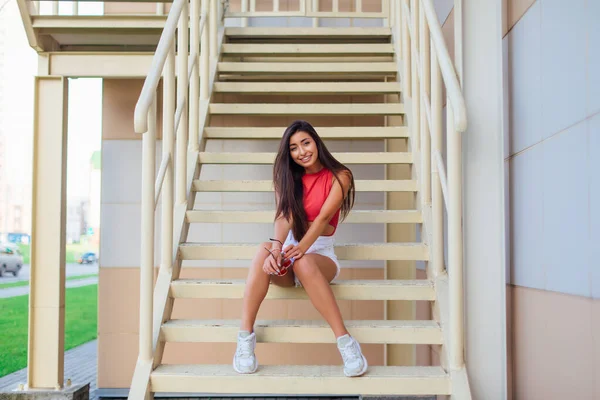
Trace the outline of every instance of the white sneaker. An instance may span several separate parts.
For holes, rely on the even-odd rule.
[[[251,334],[247,331],[240,331],[238,334],[236,352],[233,361],[233,367],[236,372],[242,374],[250,374],[256,372],[258,365],[255,354],[254,354],[256,343],[256,336],[254,332]]]
[[[367,361],[361,351],[360,345],[354,338],[347,334],[338,338],[337,339],[337,346],[342,356],[344,363],[344,374],[348,377],[354,377],[363,375],[366,371],[368,366]]]

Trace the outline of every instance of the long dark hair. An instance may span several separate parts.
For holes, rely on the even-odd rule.
[[[341,221],[345,218],[353,207],[355,198],[355,189],[354,180],[350,169],[335,159],[328,150],[312,125],[305,121],[298,120],[293,122],[284,132],[274,164],[273,177],[274,188],[279,198],[275,220],[282,216],[291,222],[294,239],[300,241],[308,230],[308,223],[303,203],[303,190],[302,177],[306,170],[292,159],[289,144],[291,136],[299,131],[308,133],[316,143],[319,160],[323,167],[331,171],[339,181],[339,173],[348,173],[352,182],[341,206]]]

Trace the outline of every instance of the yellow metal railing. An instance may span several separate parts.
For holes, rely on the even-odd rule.
[[[174,216],[176,208],[187,205],[188,151],[195,152],[199,151],[200,111],[200,101],[208,102],[209,92],[209,71],[211,60],[215,63],[218,56],[217,41],[218,28],[221,20],[218,16],[220,5],[216,0],[175,0],[172,5],[134,112],[134,130],[143,135],[142,180],[140,302],[139,354],[130,397],[136,398],[147,389],[148,375],[156,355],[156,329],[161,319],[156,317],[164,311],[160,304],[154,305],[162,293],[157,296],[158,286],[154,288],[154,245],[155,211],[159,197],[162,193],[162,215],[160,275],[171,276],[178,244],[174,237]],[[157,122],[157,87],[163,78],[163,120],[162,157],[157,176],[155,163]],[[176,74],[175,37],[177,32],[177,70]],[[177,146],[177,158],[173,157],[175,142]]]
[[[397,54],[402,54],[403,68],[403,92],[406,98],[410,98],[412,105],[411,123],[413,152],[419,152],[421,161],[419,166],[421,203],[425,207],[431,207],[431,254],[430,269],[434,277],[444,272],[444,205],[448,216],[448,258],[447,267],[449,282],[449,367],[457,370],[464,366],[463,319],[463,252],[462,219],[462,170],[461,133],[466,130],[467,122],[466,106],[454,65],[446,46],[432,0],[402,0],[392,2],[392,18],[397,47]],[[447,96],[446,109],[447,175],[442,156],[442,123],[443,101],[442,94],[445,86]]]

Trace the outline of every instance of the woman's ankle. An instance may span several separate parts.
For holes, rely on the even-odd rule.
[[[336,330],[335,329],[334,334],[336,338],[337,339],[341,337],[346,335],[350,335],[348,331],[344,328],[345,329]]]

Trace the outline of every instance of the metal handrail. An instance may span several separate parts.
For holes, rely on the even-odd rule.
[[[156,298],[153,285],[154,275],[154,240],[155,212],[159,197],[163,197],[161,216],[163,233],[161,239],[161,273],[172,270],[173,239],[175,199],[178,207],[187,202],[187,145],[192,152],[198,149],[199,116],[198,99],[206,100],[209,70],[209,51],[218,55],[217,41],[213,40],[200,51],[200,40],[217,39],[217,0],[210,0],[210,23],[209,18],[209,1],[191,0],[175,0],[170,10],[134,111],[134,131],[142,134],[142,220],[141,226],[142,238],[140,268],[140,319],[138,363],[136,367],[136,374],[156,356],[154,344],[154,302]],[[163,76],[163,136],[162,140],[163,154],[157,176],[155,159],[157,130],[157,89]],[[147,388],[147,376],[135,375],[129,398],[140,398]],[[177,41],[178,74],[175,69],[175,45]],[[177,157],[174,157],[174,144],[177,144]],[[204,85],[204,92],[200,93],[200,84]],[[177,108],[174,102],[177,90]],[[187,50],[190,42],[191,51]],[[178,78],[176,89],[176,74]]]
[[[184,6],[188,0],[174,0],[166,21],[165,26],[159,40],[156,51],[151,63],[150,70],[146,78],[139,98],[134,111],[134,129],[136,133],[145,133],[148,129],[148,114],[156,92],[169,51],[172,46],[180,16]]]
[[[455,130],[459,132],[464,132],[467,128],[467,113],[465,99],[462,92],[452,60],[450,56],[443,37],[441,26],[438,20],[432,0],[421,0],[429,28],[431,39],[435,48],[437,57],[447,91],[447,95],[454,114],[455,122]]]
[[[157,176],[155,186],[155,210],[158,202],[161,192],[167,171],[167,168],[170,168],[172,160],[171,158],[171,154],[165,154],[162,159]]]
[[[448,366],[454,370],[464,368],[464,311],[462,214],[462,166],[461,133],[467,130],[467,112],[464,98],[453,61],[449,54],[433,4],[432,0],[402,0],[401,5],[396,1],[391,4],[397,8],[391,12],[397,20],[395,36],[402,51],[403,89],[405,100],[411,102],[410,120],[412,129],[413,151],[420,153],[419,163],[415,165],[420,185],[420,208],[431,210],[431,256],[429,269],[434,277],[448,272],[448,329],[449,333],[448,354]],[[442,115],[443,109],[442,90],[446,86],[447,112],[446,126],[447,166],[442,159]],[[447,268],[444,261],[444,207],[447,212]]]

